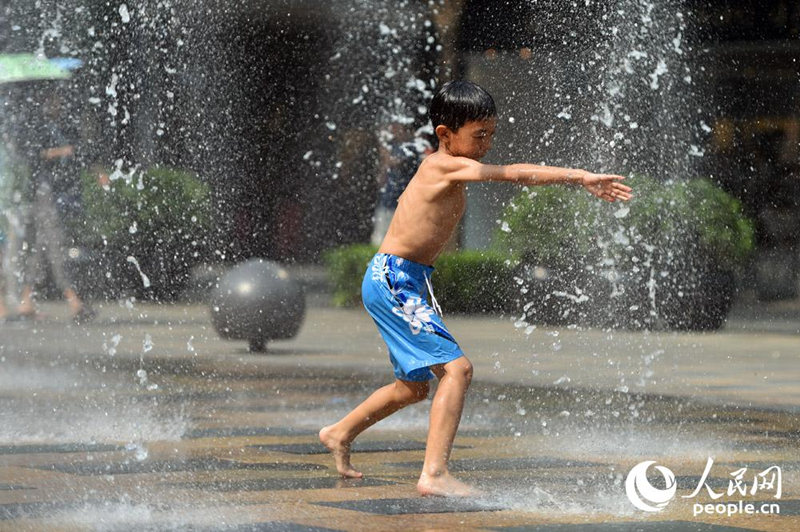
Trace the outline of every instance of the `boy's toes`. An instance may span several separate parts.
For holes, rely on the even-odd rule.
[[[362,478],[364,473],[357,471],[351,467],[349,468],[343,468],[339,470],[341,475],[346,478]]]

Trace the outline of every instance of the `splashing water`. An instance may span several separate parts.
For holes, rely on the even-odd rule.
[[[134,256],[128,256],[126,260],[129,263],[133,264],[136,268],[141,278],[144,288],[149,288],[151,285],[150,280],[146,274],[142,271],[138,261]]]

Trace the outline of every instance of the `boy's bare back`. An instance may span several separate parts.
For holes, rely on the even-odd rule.
[[[466,183],[447,179],[448,171],[453,165],[453,157],[441,152],[437,152],[427,157],[421,164],[398,201],[398,205],[379,252],[394,255],[427,265],[432,265],[450,238],[465,210],[466,202]]]

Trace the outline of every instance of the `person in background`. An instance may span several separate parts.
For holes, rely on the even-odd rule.
[[[6,246],[6,234],[4,230],[4,216],[0,213],[0,324],[7,318],[8,313],[6,305],[6,290],[5,285],[6,285],[4,264],[5,255],[4,251]]]
[[[0,323],[8,317],[8,310],[6,304],[7,294],[7,276],[6,261],[10,262],[9,243],[10,237],[13,231],[11,211],[14,201],[14,190],[15,172],[13,148],[8,134],[3,132],[0,142]]]
[[[27,156],[31,170],[30,188],[28,193],[32,206],[26,220],[22,275],[23,280],[19,306],[16,313],[22,318],[34,318],[39,317],[34,300],[34,287],[45,279],[45,263],[49,264],[54,283],[62,293],[69,307],[72,318],[78,324],[94,318],[94,311],[82,301],[65,269],[65,251],[63,225],[57,209],[53,190],[58,181],[75,177],[79,169],[74,139],[77,135],[64,112],[64,102],[59,90],[53,90],[48,92],[38,116],[41,120],[28,122],[20,133],[23,140],[23,150]]]

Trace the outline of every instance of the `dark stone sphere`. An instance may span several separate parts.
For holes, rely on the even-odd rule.
[[[211,295],[211,317],[213,325],[220,336],[225,339],[248,340],[252,350],[262,351],[267,340],[287,339],[296,335],[302,323],[305,312],[305,301],[303,292],[299,284],[291,279],[287,271],[277,263],[262,259],[253,259],[238,265],[222,275]]]

